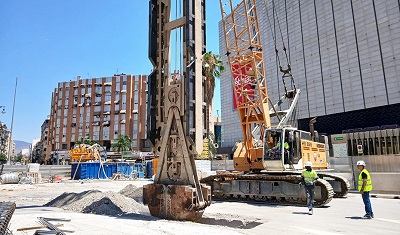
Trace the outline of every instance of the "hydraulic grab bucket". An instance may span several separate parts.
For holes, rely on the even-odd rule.
[[[144,186],[144,203],[148,205],[151,215],[155,216],[159,218],[177,220],[184,220],[197,221],[201,218],[205,208],[208,206],[211,201],[211,188],[208,186],[201,186],[202,194],[210,197],[207,201],[199,202],[198,203],[196,189],[191,186],[183,185],[173,185],[153,184]]]

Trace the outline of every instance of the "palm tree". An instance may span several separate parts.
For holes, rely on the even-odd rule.
[[[2,165],[6,163],[7,161],[7,156],[5,154],[1,153],[0,154],[0,164]]]
[[[206,113],[206,132],[207,130],[206,137],[210,139],[209,109],[212,103],[214,95],[215,84],[215,80],[216,78],[220,78],[221,74],[225,69],[224,65],[221,59],[220,55],[212,53],[211,51],[204,54],[202,60],[203,58],[202,63],[203,75],[205,78],[205,91]]]
[[[90,145],[90,146],[94,144],[95,142],[87,136],[85,138],[81,137],[79,141],[79,139],[75,141],[75,145],[86,144],[86,145]]]
[[[115,139],[113,144],[111,146],[112,149],[117,152],[127,151],[131,149],[131,145],[132,141],[130,139],[127,135],[123,135],[119,134],[117,139]]]
[[[203,74],[206,78],[205,83],[205,100],[208,106],[211,105],[214,95],[215,82],[215,78],[220,78],[221,73],[225,70],[225,68],[221,59],[220,55],[212,53],[211,51],[204,54],[203,57],[202,65],[203,69]]]

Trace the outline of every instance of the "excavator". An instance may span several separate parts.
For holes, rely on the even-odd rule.
[[[326,150],[327,138],[319,135],[314,129],[315,118],[310,121],[310,132],[299,130],[293,125],[289,125],[290,120],[294,123],[300,91],[296,86],[291,71],[290,62],[286,68],[279,65],[285,92],[274,105],[268,95],[263,56],[263,50],[258,20],[256,0],[242,0],[237,6],[233,6],[232,0],[220,0],[222,19],[228,63],[231,70],[234,100],[242,130],[243,141],[236,144],[233,158],[234,168],[240,174],[220,174],[207,177],[200,180],[212,187],[213,198],[224,200],[245,200],[271,202],[282,204],[304,204],[306,200],[305,191],[301,183],[301,170],[307,160],[313,163],[313,169],[317,170],[319,178],[316,183],[314,205],[321,206],[328,204],[334,197],[344,197],[348,193],[350,186],[349,182],[343,177],[328,173],[327,155]],[[284,52],[287,57],[287,50],[284,44]],[[278,52],[275,39],[275,51]]]

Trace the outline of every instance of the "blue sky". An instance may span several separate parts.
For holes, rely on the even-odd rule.
[[[149,74],[152,67],[147,55],[148,49],[148,0],[120,0],[116,1],[96,0],[70,0],[66,1],[46,0],[0,0],[0,106],[6,106],[6,114],[0,114],[0,121],[4,122],[11,129],[11,125],[15,80],[18,76],[18,83],[13,128],[13,139],[30,142],[35,138],[40,138],[40,127],[50,111],[51,94],[60,82],[75,80],[78,75],[83,78],[104,77],[111,76],[116,73],[135,74]],[[221,19],[218,0],[207,0],[207,51],[219,52],[218,35],[218,23]],[[218,80],[215,95],[215,110],[221,110],[219,84]]]

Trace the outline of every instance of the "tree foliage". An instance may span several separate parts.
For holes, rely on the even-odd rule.
[[[5,154],[1,153],[0,156],[0,164],[5,164],[7,161],[7,156]]]
[[[93,145],[95,142],[87,136],[85,138],[81,137],[80,140],[76,140],[75,143],[75,145],[84,144],[89,145]]]
[[[210,105],[212,101],[214,96],[215,82],[215,78],[220,78],[221,74],[225,69],[224,65],[221,59],[220,55],[212,53],[211,51],[204,54],[202,60],[203,75],[204,75],[206,79],[205,82],[205,87],[206,93],[205,91],[206,96],[205,100],[208,105]]]
[[[14,158],[14,161],[17,162],[21,162],[21,161],[23,157],[22,153],[18,153]]]
[[[207,136],[206,137],[212,140],[209,135],[210,129],[210,119],[209,121],[210,106],[212,103],[214,95],[215,83],[215,78],[220,78],[221,74],[225,69],[224,65],[221,59],[220,55],[212,53],[211,51],[204,54],[202,60],[202,68],[203,76],[205,76],[205,91],[206,113],[206,132]]]
[[[131,145],[132,141],[130,139],[127,135],[123,135],[119,134],[117,139],[115,139],[111,146],[112,150],[118,152],[127,151],[131,150]]]

